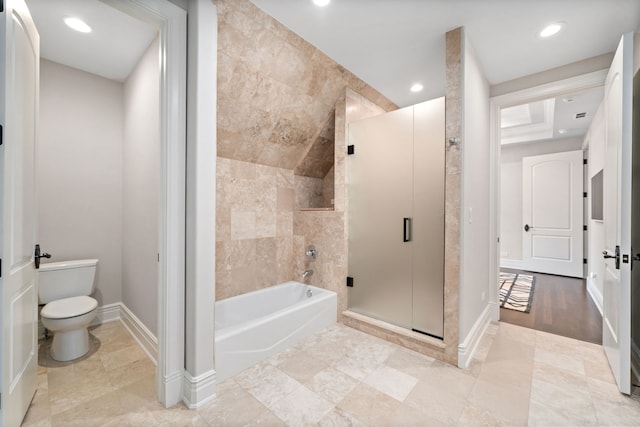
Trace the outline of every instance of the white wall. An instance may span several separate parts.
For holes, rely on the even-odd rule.
[[[511,144],[501,147],[500,228],[500,253],[501,262],[507,266],[517,268],[522,259],[522,230],[524,225],[522,221],[522,158],[524,157],[562,152],[580,150],[582,146],[582,139],[562,139],[564,140],[547,141],[515,145]]]
[[[604,70],[609,68],[613,59],[614,51],[601,55],[540,72],[491,86],[491,95],[492,97],[514,92],[525,89],[570,78],[596,71]]]
[[[605,229],[603,221],[596,221],[591,219],[591,198],[587,204],[587,211],[588,237],[589,245],[587,258],[588,262],[587,289],[593,300],[602,312],[603,292],[603,282],[605,266],[604,260],[602,257],[602,251],[605,246]],[[591,185],[591,178],[597,173],[604,168],[605,158],[605,139],[604,104],[601,104],[594,116],[585,139],[588,145],[588,168],[587,191],[589,195],[592,194]]]
[[[42,59],[40,73],[40,121],[37,153],[38,159],[38,198],[39,242],[43,250],[53,255],[52,261],[88,258],[99,258],[94,296],[100,305],[121,301],[122,183],[123,88],[122,84],[91,74]]]
[[[469,40],[465,38],[463,64],[463,101],[462,170],[462,224],[461,249],[462,253],[461,268],[460,303],[460,343],[467,342],[474,333],[480,333],[484,331],[474,331],[474,325],[482,322],[483,313],[487,313],[489,289],[495,283],[489,283],[489,249],[490,245],[489,228],[490,194],[489,179],[490,150],[489,127],[490,117],[489,86]]]
[[[124,85],[124,134],[123,157],[123,200],[122,221],[123,231],[122,254],[122,302],[153,334],[157,336],[158,296],[157,274],[160,165],[159,43],[157,37],[151,44],[127,80]]]

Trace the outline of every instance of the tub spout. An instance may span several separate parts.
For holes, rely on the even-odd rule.
[[[313,270],[307,270],[302,273],[302,278],[305,279],[308,277],[312,276],[314,272]]]

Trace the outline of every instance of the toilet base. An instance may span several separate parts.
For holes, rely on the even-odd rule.
[[[89,342],[88,329],[86,327],[68,331],[59,331],[54,333],[53,341],[51,347],[50,355],[54,360],[63,362],[73,360],[83,356],[89,351]]]

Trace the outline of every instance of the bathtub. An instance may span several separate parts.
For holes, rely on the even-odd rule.
[[[293,345],[307,336],[336,323],[337,313],[337,296],[335,292],[293,281],[215,302],[215,364],[217,381],[222,381],[259,362]]]

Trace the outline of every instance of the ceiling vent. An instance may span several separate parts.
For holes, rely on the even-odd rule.
[[[586,112],[580,112],[582,113],[578,113],[575,115],[575,119],[585,118],[587,114]]]

